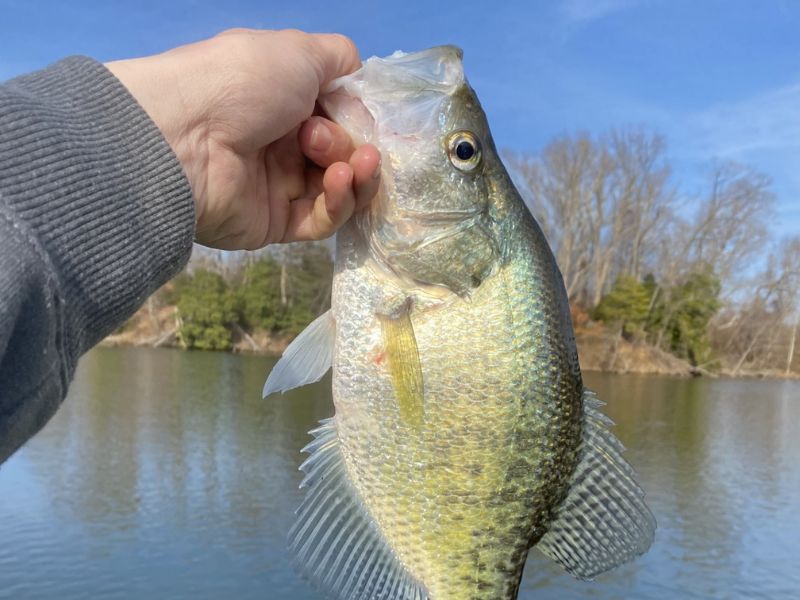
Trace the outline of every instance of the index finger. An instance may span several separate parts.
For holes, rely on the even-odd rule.
[[[313,50],[319,62],[320,87],[337,78],[353,72],[361,66],[361,62],[358,51],[353,41],[347,36],[340,34],[311,34]]]

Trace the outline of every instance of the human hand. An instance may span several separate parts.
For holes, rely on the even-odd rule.
[[[380,157],[374,146],[366,145],[356,149],[342,128],[321,116],[313,116],[320,89],[331,79],[350,73],[361,65],[353,43],[343,36],[284,31],[233,30],[204,41],[173,49],[160,55],[108,63],[107,67],[128,89],[162,131],[186,172],[196,203],[196,240],[203,245],[225,249],[255,249],[270,243],[327,238],[358,209],[366,205],[376,193],[379,185]]]

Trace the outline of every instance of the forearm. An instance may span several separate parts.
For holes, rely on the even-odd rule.
[[[74,58],[0,86],[0,462],[47,422],[65,394],[79,356],[130,316],[152,291],[182,268],[189,256],[194,229],[194,207],[189,187],[176,157],[154,124],[121,84],[101,65],[88,59]]]

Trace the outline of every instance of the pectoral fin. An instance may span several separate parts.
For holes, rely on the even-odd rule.
[[[410,314],[410,304],[406,303],[393,315],[378,315],[381,324],[383,343],[402,422],[416,429],[422,426],[424,419],[424,390],[421,363]]]
[[[264,386],[262,394],[265,398],[275,392],[282,392],[311,383],[315,382],[322,378],[331,367],[335,340],[336,327],[332,312],[329,310],[315,320],[292,341],[284,352],[281,358],[270,373]]]

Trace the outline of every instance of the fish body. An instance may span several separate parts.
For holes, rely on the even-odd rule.
[[[383,187],[372,208],[349,221],[339,233],[331,309],[291,345],[264,391],[287,388],[320,376],[331,365],[335,416],[316,430],[304,468],[308,491],[290,538],[301,568],[322,588],[340,599],[501,600],[516,598],[528,550],[535,545],[577,577],[589,578],[645,552],[652,540],[655,522],[593,394],[583,387],[564,285],[550,248],[499,159],[477,97],[464,78],[459,49],[443,47],[368,61],[360,71],[334,83],[322,105],[357,141],[377,144],[383,156]]]

